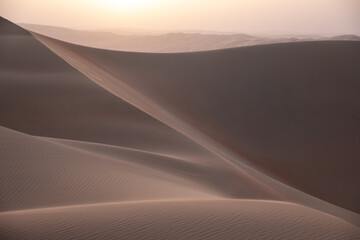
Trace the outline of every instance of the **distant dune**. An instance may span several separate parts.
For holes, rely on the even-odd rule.
[[[30,33],[4,19],[0,21],[0,239],[268,239],[360,239],[360,191],[357,187],[360,152],[359,145],[360,91],[360,41],[329,41],[286,43],[189,53],[160,54],[121,52],[92,48],[76,45],[36,33]],[[192,50],[204,50],[194,43],[210,36],[197,34],[168,34],[165,39],[191,38],[188,42],[175,51],[193,46]],[[80,41],[86,41],[86,33],[74,32],[71,42],[93,46]],[[224,47],[225,38],[210,40],[220,43],[213,48]],[[242,35],[250,41],[254,37]]]
[[[26,29],[41,34],[72,43],[98,48],[113,50],[139,52],[154,52],[163,53],[186,52],[201,51],[257,45],[274,43],[308,41],[333,40],[360,41],[360,37],[355,35],[344,35],[332,37],[310,36],[297,36],[275,37],[262,37],[245,34],[199,33],[176,32],[172,33],[154,34],[144,33],[130,34],[120,34],[109,31],[88,31],[76,30],[58,27],[50,26],[27,24],[21,24]]]

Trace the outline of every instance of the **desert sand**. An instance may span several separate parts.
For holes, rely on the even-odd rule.
[[[360,177],[358,173],[360,156],[359,139],[360,41],[329,41],[284,43],[199,52],[166,54],[121,52],[80,46],[26,30],[2,18],[0,24],[0,239],[360,239],[360,191],[357,187]]]

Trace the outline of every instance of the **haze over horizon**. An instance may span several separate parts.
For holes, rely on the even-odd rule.
[[[307,0],[299,2],[280,0],[271,1],[259,0],[226,0],[221,2],[212,0],[208,1],[200,0],[195,1],[183,0],[166,1],[162,0],[92,0],[88,1],[82,0],[65,1],[55,0],[50,2],[43,0],[0,0],[0,14],[11,21],[22,23],[47,25],[86,30],[105,29],[142,29],[148,31],[181,31],[190,30],[228,32],[241,32],[251,34],[266,34],[273,35],[284,34],[305,35],[309,34],[328,35],[353,34],[360,35],[360,2],[356,0],[336,0],[332,1],[320,0],[311,1]]]

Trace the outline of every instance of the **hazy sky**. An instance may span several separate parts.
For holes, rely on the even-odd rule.
[[[360,0],[0,0],[0,14],[12,21],[20,23],[31,23],[60,26],[81,29],[117,28],[124,29],[168,30],[172,31],[183,30],[197,30],[267,34],[356,34],[360,35]]]

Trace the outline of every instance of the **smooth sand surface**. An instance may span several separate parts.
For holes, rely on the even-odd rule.
[[[359,192],[358,188],[359,130],[356,120],[359,114],[359,42],[328,42],[285,44],[181,54],[146,54],[109,51],[74,45],[33,33],[36,38],[16,25],[0,19],[0,239],[360,239]]]
[[[122,203],[97,205],[77,206],[66,208],[55,208],[5,213],[0,213],[0,234],[19,239],[144,239],[322,239],[327,240],[350,239],[357,239],[360,233],[358,228],[344,221],[299,205],[277,202],[246,200],[210,200],[206,201],[182,201]]]

